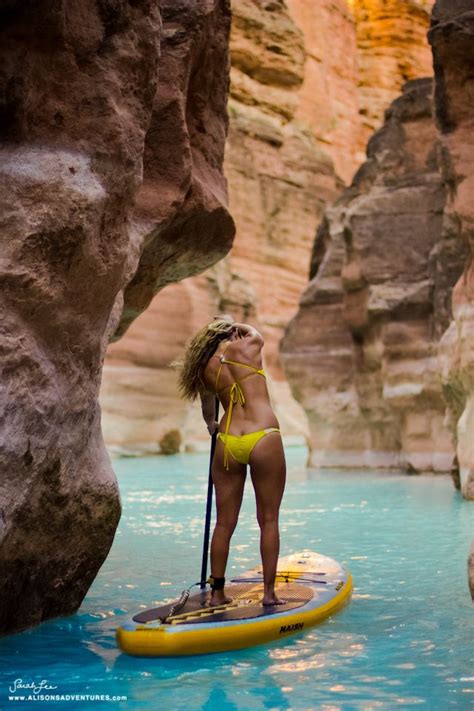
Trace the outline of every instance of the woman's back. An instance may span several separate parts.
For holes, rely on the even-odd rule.
[[[210,358],[203,375],[206,387],[211,392],[217,393],[224,408],[227,413],[232,397],[235,404],[239,403],[240,407],[233,407],[231,424],[228,432],[238,435],[253,431],[262,427],[278,427],[278,422],[271,406],[265,375],[262,366],[261,346],[254,343],[248,343],[249,339],[242,338],[234,341],[227,341],[220,345],[215,354]]]

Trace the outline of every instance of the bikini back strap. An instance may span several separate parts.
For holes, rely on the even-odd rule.
[[[266,377],[265,373],[263,369],[256,369],[255,371],[246,375],[239,379],[234,381],[234,383],[239,383],[252,376],[259,374],[263,376],[264,377]],[[225,386],[220,390],[215,392],[220,393],[224,392],[227,388],[232,387],[232,383]]]
[[[250,364],[238,362],[230,360],[223,358],[222,363],[231,364],[237,365],[252,369],[253,371],[258,372],[264,374],[264,370],[262,369],[257,368],[257,367]]]
[[[217,372],[215,386],[216,394],[220,394],[228,388],[230,388],[229,399],[224,439],[224,466],[229,471],[229,454],[227,441],[234,405],[238,403],[243,406],[245,403],[245,397],[242,389],[240,383],[247,378],[259,374],[266,378],[265,372],[262,368],[258,368],[252,365],[225,359],[224,353],[229,343],[227,343],[224,348],[222,353],[219,357],[220,361],[220,365]],[[239,379],[234,381],[220,390],[218,390],[218,383],[223,364],[228,364],[239,365],[251,369],[251,372]]]
[[[229,403],[226,421],[224,451],[224,465],[227,470],[229,470],[229,462],[227,438],[232,417],[233,408],[234,404],[240,403],[243,407],[245,403],[245,397],[240,384],[236,381],[231,386]]]

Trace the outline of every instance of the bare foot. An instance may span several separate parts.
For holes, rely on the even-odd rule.
[[[264,606],[283,605],[287,603],[287,601],[279,598],[274,594],[273,596],[266,598],[265,596],[262,600],[262,605]]]
[[[229,597],[224,594],[223,591],[216,591],[212,593],[208,603],[209,607],[224,605],[232,602],[232,598]]]

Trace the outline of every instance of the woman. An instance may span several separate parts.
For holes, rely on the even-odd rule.
[[[187,348],[178,384],[184,398],[194,400],[199,395],[201,399],[203,416],[211,436],[218,427],[218,437],[212,465],[212,474],[216,495],[217,518],[211,544],[211,606],[231,602],[224,592],[225,572],[231,538],[236,526],[243,496],[247,463],[249,466],[257,504],[257,519],[261,530],[260,547],[263,568],[264,590],[262,605],[277,605],[286,603],[277,597],[274,590],[279,547],[278,515],[286,478],[286,465],[278,421],[271,406],[262,364],[263,337],[254,327],[234,321],[226,316],[216,319],[197,333]],[[224,409],[224,414],[219,424],[215,419],[215,398],[217,394]]]

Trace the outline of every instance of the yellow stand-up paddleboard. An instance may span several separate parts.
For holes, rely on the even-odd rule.
[[[349,601],[352,590],[352,577],[340,564],[328,557],[308,551],[279,558],[276,590],[277,596],[286,601],[285,605],[263,606],[260,602],[263,596],[263,582],[261,568],[255,568],[228,583],[225,589],[226,595],[233,599],[227,605],[208,607],[210,593],[202,592],[190,597],[178,613],[170,615],[172,604],[138,613],[127,623],[118,628],[116,634],[118,646],[126,653],[139,656],[168,656],[212,653],[244,648],[276,640],[307,629],[319,623],[342,608]]]

